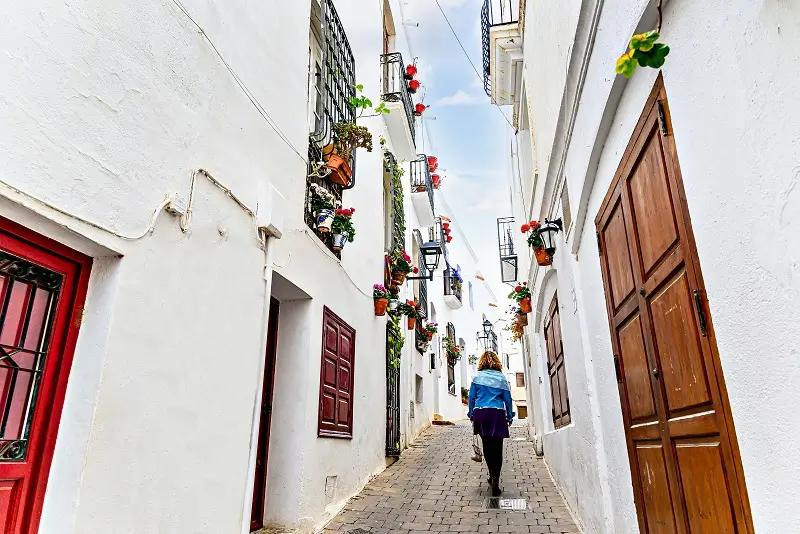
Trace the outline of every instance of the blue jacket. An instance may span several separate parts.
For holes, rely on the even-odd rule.
[[[478,372],[476,376],[474,377],[470,388],[468,400],[469,405],[468,416],[472,420],[474,410],[489,408],[505,410],[507,421],[512,422],[515,415],[513,407],[509,384],[502,372],[494,370],[484,370]]]

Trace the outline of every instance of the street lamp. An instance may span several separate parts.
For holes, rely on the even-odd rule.
[[[486,318],[482,324],[482,332],[477,332],[477,338],[478,346],[481,347],[482,346],[484,351],[488,351],[493,350],[493,345],[492,341],[495,334],[493,330],[493,324]]]
[[[420,250],[427,274],[423,276],[410,276],[406,278],[409,280],[419,280],[423,279],[433,281],[434,272],[438,266],[442,252],[442,248],[440,243],[434,241],[430,241],[420,245]]]
[[[552,257],[556,249],[555,237],[558,232],[563,231],[563,223],[561,218],[551,221],[545,219],[545,223],[539,227],[537,231],[542,241],[546,253]]]

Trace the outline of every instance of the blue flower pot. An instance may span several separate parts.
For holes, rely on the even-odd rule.
[[[334,217],[334,210],[330,209],[322,209],[317,212],[316,217],[316,224],[317,230],[321,233],[326,233],[330,232],[331,227]]]

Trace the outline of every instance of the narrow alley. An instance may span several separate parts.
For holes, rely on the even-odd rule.
[[[512,439],[506,440],[502,482],[503,496],[492,500],[486,480],[486,465],[470,461],[471,427],[464,423],[453,426],[434,426],[428,429],[397,462],[371,481],[363,491],[348,502],[343,511],[326,526],[324,532],[342,532],[356,534],[439,532],[575,533],[579,532],[568,512],[542,459],[536,457],[532,443],[525,439],[525,427],[512,427]]]

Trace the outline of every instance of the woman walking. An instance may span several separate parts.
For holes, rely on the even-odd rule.
[[[499,482],[503,459],[503,440],[509,437],[509,428],[515,415],[513,410],[509,384],[502,372],[502,364],[496,353],[487,350],[479,359],[478,372],[472,382],[469,393],[469,403],[468,417],[473,423],[474,433],[481,436],[484,455],[489,472],[489,481],[493,496],[498,496],[502,493]]]

